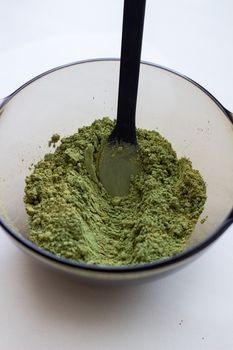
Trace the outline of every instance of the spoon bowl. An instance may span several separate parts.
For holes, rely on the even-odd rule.
[[[114,144],[108,143],[103,147],[99,160],[98,172],[99,178],[102,183],[107,191],[113,196],[122,196],[127,195],[129,190],[130,184],[131,179],[140,173],[140,160],[138,154],[138,150],[136,145],[127,143],[112,143]]]

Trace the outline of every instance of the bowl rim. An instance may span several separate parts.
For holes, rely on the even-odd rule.
[[[64,265],[73,269],[79,269],[99,272],[116,273],[143,272],[153,269],[157,270],[171,266],[192,257],[206,248],[222,235],[225,230],[233,223],[233,206],[230,211],[223,221],[219,226],[210,236],[194,246],[174,256],[149,263],[131,265],[119,266],[111,266],[88,264],[72,260],[57,256],[41,248],[22,236],[21,236],[12,228],[0,217],[0,225],[6,232],[8,234],[25,248],[37,254],[41,257],[64,266]],[[82,60],[69,63],[53,68],[42,73],[33,78],[22,85],[4,99],[0,107],[0,110],[16,95],[23,89],[35,81],[53,72],[76,65],[91,63],[106,62],[110,61],[115,62],[119,62],[120,58],[94,58],[90,59]],[[233,120],[230,112],[228,112],[225,108],[211,93],[195,81],[184,75],[174,70],[161,65],[145,61],[141,61],[141,64],[166,71],[175,75],[187,81],[201,90],[216,104],[233,125]]]

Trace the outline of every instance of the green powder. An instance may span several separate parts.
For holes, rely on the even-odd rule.
[[[56,143],[60,140],[60,135],[56,134],[52,135],[52,136],[49,142],[48,141],[48,146],[51,147],[51,146],[55,147]]]
[[[109,265],[124,265],[144,263],[172,256],[182,251],[185,247],[188,240],[203,209],[206,198],[206,191],[205,184],[199,172],[193,169],[190,161],[185,158],[178,159],[170,143],[157,132],[141,129],[137,129],[137,135],[139,147],[139,155],[142,168],[141,174],[132,179],[128,196],[121,197],[111,197],[106,191],[98,179],[97,168],[98,157],[104,143],[114,126],[114,122],[107,118],[95,121],[91,126],[80,128],[76,134],[62,139],[60,145],[53,154],[47,154],[42,161],[36,164],[32,174],[26,179],[25,200],[26,209],[29,216],[30,238],[34,243],[56,255],[88,264]]]

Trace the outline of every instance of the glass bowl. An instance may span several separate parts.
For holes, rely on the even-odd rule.
[[[38,247],[28,240],[28,232],[27,217],[23,201],[25,181],[25,177],[30,174],[29,168],[43,157],[45,153],[52,152],[48,147],[48,141],[54,133],[66,136],[75,133],[79,127],[91,124],[95,119],[107,116],[115,118],[117,105],[119,69],[120,63],[118,59],[97,59],[73,63],[53,69],[33,79],[1,101],[0,120],[0,222],[4,230],[18,246],[36,258],[58,269],[74,274],[83,279],[105,282],[129,282],[156,278],[176,270],[194,259],[219,237],[233,221],[233,180],[233,122],[232,115],[207,91],[189,78],[164,67],[145,62],[141,62],[136,122],[139,127],[158,131],[171,142],[179,157],[185,156],[191,159],[194,167],[200,171],[207,185],[207,199],[203,213],[184,251],[176,256],[146,264],[130,266],[110,267],[85,264],[58,257]],[[202,224],[201,219],[207,216],[207,220]]]

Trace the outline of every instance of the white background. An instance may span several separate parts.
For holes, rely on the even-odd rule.
[[[191,265],[169,277],[153,283],[135,287],[121,288],[90,287],[78,284],[75,280],[57,274],[32,261],[14,246],[4,232],[0,228],[0,350],[41,350],[80,349],[84,350],[155,349],[163,350],[190,349],[233,350],[233,227],[231,227],[204,255]],[[119,56],[123,0],[40,0],[0,0],[1,17],[0,24],[0,97],[6,96],[24,82],[43,71],[58,65],[85,58]],[[175,69],[189,76],[200,83],[219,99],[228,109],[233,110],[233,23],[232,19],[233,7],[233,0],[148,0],[147,6],[142,59],[158,63]]]

